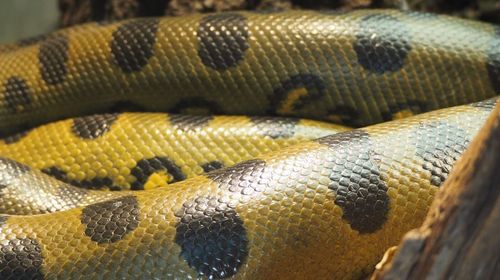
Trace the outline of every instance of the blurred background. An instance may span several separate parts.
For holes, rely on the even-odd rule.
[[[0,43],[10,42],[46,33],[58,28],[90,21],[109,21],[142,16],[180,15],[198,12],[209,12],[233,10],[299,9],[340,9],[345,10],[363,8],[397,8],[448,14],[500,24],[500,0],[1,0],[0,5]]]

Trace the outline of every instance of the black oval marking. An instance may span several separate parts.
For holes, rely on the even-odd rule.
[[[247,19],[242,15],[234,13],[223,13],[208,15],[202,18],[198,27],[197,35],[199,43],[198,55],[205,66],[218,70],[225,70],[232,67],[236,67],[240,61],[244,58],[245,53],[249,46],[247,42],[248,36],[248,28]]]
[[[32,102],[31,97],[31,91],[28,85],[25,80],[14,76],[8,78],[4,86],[5,90],[5,101],[7,105],[8,109],[11,113],[16,113],[24,111]]]
[[[454,164],[460,157],[469,144],[470,140],[465,131],[455,126],[442,122],[431,122],[419,126],[414,133],[417,140],[416,149],[416,155],[420,157],[424,160],[423,169],[430,171],[431,175],[431,184],[435,186],[441,186],[448,176]]]
[[[148,62],[154,53],[154,47],[156,40],[156,35],[159,23],[159,19],[149,18],[142,18],[128,21],[118,27],[112,34],[112,40],[110,45],[113,61],[124,73],[129,73],[141,70]]]
[[[325,93],[326,86],[323,80],[319,76],[311,74],[300,74],[292,76],[286,80],[281,82],[279,87],[275,88],[273,95],[270,101],[270,113],[277,113],[281,115],[291,114],[294,111],[302,108],[309,103],[322,97]]]
[[[493,38],[488,52],[487,67],[488,74],[493,88],[496,94],[500,94],[500,27],[497,27],[494,38]]]
[[[0,279],[44,279],[44,276],[42,272],[43,257],[41,247],[37,240],[30,238],[17,238],[8,241],[6,244],[0,244]]]
[[[69,44],[68,40],[66,36],[60,35],[57,35],[48,37],[40,43],[39,53],[38,56],[40,64],[39,66],[42,79],[49,85],[53,85],[61,83],[64,79],[67,73],[67,69],[66,65],[68,58],[68,54]]]
[[[131,188],[133,190],[144,190],[144,185],[147,181],[150,175],[156,172],[161,171],[165,171],[169,173],[173,178],[167,182],[172,183],[179,181],[186,180],[186,175],[182,171],[180,167],[167,157],[154,157],[152,158],[139,160],[136,165],[131,171],[131,175],[133,175],[136,179],[136,181],[132,183]]]
[[[184,203],[181,209],[174,214],[180,219],[176,227],[176,232],[175,241],[181,248],[181,255],[191,268],[196,270],[200,276],[204,276],[208,279],[221,279],[230,277],[235,275],[247,257],[249,252],[248,245],[248,237],[242,220],[231,206],[213,197],[204,198],[200,197],[192,201]]]
[[[358,62],[364,69],[377,74],[383,74],[387,72],[394,72],[400,70],[404,65],[406,57],[411,50],[410,37],[409,31],[403,23],[393,16],[382,14],[373,14],[365,17],[361,20],[353,47],[357,55]]]
[[[16,133],[12,135],[6,137],[2,139],[6,144],[11,144],[15,143],[19,141],[23,138],[28,135],[31,130],[24,130],[24,131]]]
[[[45,168],[40,171],[44,173],[61,181],[74,186],[84,189],[88,189],[103,190],[108,189],[114,191],[121,190],[122,188],[118,186],[115,186],[113,180],[108,177],[97,177],[90,179],[80,181],[76,180],[70,179],[65,171],[55,166]]]
[[[138,201],[134,196],[126,196],[119,198],[107,201],[93,204],[85,207],[82,211],[81,222],[86,227],[85,234],[92,239],[91,240],[100,244],[117,242],[125,237],[129,233],[136,229],[140,221]]]
[[[373,153],[369,136],[364,130],[354,130],[321,138],[316,141],[329,147],[334,154],[334,160],[335,164],[330,175],[331,183],[329,188],[336,193],[335,204],[339,206],[343,209],[343,219],[349,223],[352,229],[356,230],[361,234],[373,233],[382,228],[388,217],[390,198],[387,193],[388,189],[387,185],[383,179],[377,165],[372,157]]]
[[[260,117],[252,117],[250,118],[256,128],[256,132],[259,134],[270,137],[273,139],[282,138],[289,138],[293,136],[295,132],[295,128],[300,119],[294,118],[272,117]]]
[[[95,139],[101,136],[105,133],[110,130],[111,126],[117,119],[119,115],[117,112],[113,114],[105,114],[88,116],[75,118],[73,119],[72,132],[79,137],[85,139]]]
[[[171,114],[173,115],[169,115],[169,119],[172,125],[177,129],[179,129],[185,131],[192,131],[197,129],[202,128],[208,124],[213,118],[213,116],[207,116],[189,115],[185,115]]]
[[[219,161],[212,161],[207,163],[206,163],[202,165],[202,167],[205,173],[211,172],[211,171],[220,169],[224,167],[224,164]]]

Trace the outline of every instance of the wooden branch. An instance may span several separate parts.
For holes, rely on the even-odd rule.
[[[386,253],[384,260],[377,267],[377,271],[373,274],[372,279],[382,280],[395,279],[500,279],[500,204],[499,200],[500,188],[500,134],[500,107],[498,103],[495,110],[463,156],[457,163],[448,179],[438,194],[422,227],[407,234],[398,249],[391,261],[391,252]]]

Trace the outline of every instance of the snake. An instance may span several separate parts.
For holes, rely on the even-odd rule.
[[[433,198],[455,162],[487,118],[500,91],[500,28],[494,25],[440,15],[398,10],[358,10],[349,12],[327,11],[235,12],[160,18],[143,18],[114,22],[88,23],[0,47],[0,132],[2,136],[0,168],[2,211],[0,218],[0,275],[2,279],[194,279],[358,279],[369,274],[386,249],[397,244],[405,232],[420,225]],[[213,150],[226,145],[220,140],[207,149],[200,139],[217,130],[223,136],[235,126],[258,135],[253,143],[265,142],[277,148],[226,158]],[[157,149],[145,149],[173,135],[175,143],[193,139],[187,152],[191,159],[177,159],[169,144]],[[46,202],[42,203],[16,201],[15,193]],[[303,118],[333,122],[357,129],[330,126]],[[148,128],[146,123],[163,122],[161,129]],[[219,118],[229,123],[219,129],[216,123]],[[246,115],[239,117],[210,117],[209,115]],[[106,192],[99,187],[124,191]],[[42,191],[40,200],[35,191]]]

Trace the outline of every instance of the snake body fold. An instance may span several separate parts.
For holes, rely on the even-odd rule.
[[[500,94],[500,27],[438,15],[382,10],[368,10],[345,13],[302,11],[265,14],[240,12],[157,19],[136,19],[115,23],[93,23],[59,31],[35,40],[25,40],[0,49],[0,133],[8,135],[0,146],[0,165],[0,209],[2,213],[29,214],[59,212],[40,215],[0,216],[0,278],[5,279],[100,279],[146,278],[211,279],[351,279],[366,276],[387,248],[396,244],[404,233],[420,224],[436,191],[495,105],[493,99],[412,116],[417,113],[483,100]],[[218,117],[112,112],[141,110],[202,114],[212,113],[291,116],[334,121],[358,127],[390,120],[394,121],[324,136],[346,128],[311,121],[281,118],[272,120],[261,117]],[[145,191],[104,192],[75,187],[118,189],[146,189],[170,183],[174,184]],[[20,130],[67,117],[76,118],[28,130]],[[179,182],[175,182],[206,171],[211,172]],[[50,174],[70,184],[46,176]]]

